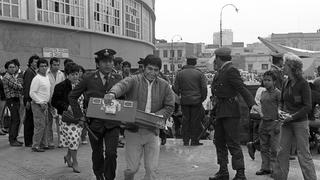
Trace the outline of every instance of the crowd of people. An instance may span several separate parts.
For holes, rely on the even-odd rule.
[[[87,144],[87,135],[92,149],[92,169],[97,180],[110,180],[116,178],[117,158],[117,149],[120,145],[125,147],[125,154],[126,166],[123,173],[126,180],[132,180],[139,169],[141,159],[144,158],[145,180],[152,180],[157,179],[156,169],[158,165],[160,150],[160,144],[164,144],[165,132],[157,128],[136,126],[136,124],[127,124],[125,128],[118,122],[86,117],[86,111],[90,97],[104,98],[106,102],[110,102],[114,99],[123,99],[137,102],[137,109],[168,119],[172,116],[174,123],[174,136],[182,139],[184,146],[201,146],[200,138],[204,130],[203,121],[207,113],[203,106],[203,102],[207,99],[207,80],[203,72],[196,68],[197,57],[187,57],[187,64],[178,71],[172,86],[161,72],[162,60],[154,55],[149,55],[144,58],[140,58],[138,71],[133,73],[129,62],[120,57],[115,57],[116,52],[111,49],[102,49],[94,54],[96,67],[94,72],[86,73],[85,69],[69,58],[64,60],[64,70],[60,71],[60,59],[56,58],[47,59],[34,55],[29,58],[28,67],[25,71],[21,71],[18,59],[10,60],[5,63],[6,72],[1,76],[0,91],[0,110],[1,114],[0,131],[1,135],[9,134],[9,145],[18,147],[22,146],[29,147],[36,153],[56,148],[67,148],[66,154],[62,157],[66,165],[76,173],[80,173],[79,164],[77,154],[80,144]],[[246,180],[244,158],[240,144],[240,121],[239,94],[243,98],[251,114],[256,114],[260,120],[257,138],[247,144],[249,155],[253,160],[256,149],[260,149],[262,161],[261,167],[255,175],[264,175],[271,174],[274,179],[281,180],[287,179],[289,168],[289,162],[290,152],[293,147],[297,149],[297,155],[305,180],[317,180],[315,170],[309,148],[309,127],[310,111],[320,102],[315,98],[320,87],[320,79],[315,80],[311,90],[309,84],[302,76],[302,63],[299,57],[291,53],[273,55],[272,69],[263,74],[262,87],[258,89],[255,99],[246,87],[239,71],[232,63],[231,49],[223,47],[215,51],[214,68],[216,72],[211,85],[211,94],[209,107],[214,129],[214,143],[216,147],[217,163],[220,167],[219,171],[208,180],[220,180],[229,179],[228,162],[228,151],[230,151],[232,167],[236,172],[234,180]],[[17,139],[22,121],[24,126],[24,143]],[[56,143],[53,137],[53,126],[56,126],[58,138]],[[124,136],[125,144],[118,139],[120,135]]]

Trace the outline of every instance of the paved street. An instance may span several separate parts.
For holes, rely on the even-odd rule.
[[[65,154],[65,149],[60,149],[49,150],[43,153],[39,153],[31,152],[31,148],[19,147],[10,147],[7,140],[7,136],[0,136],[0,180],[74,180],[90,180],[94,178],[91,168],[91,150],[90,145],[84,145],[80,147],[78,155],[81,173],[77,174],[73,173],[71,168],[66,167],[63,163],[63,157]],[[184,147],[181,140],[169,139],[167,144],[161,147],[158,175],[160,180],[206,180],[217,171],[218,167],[216,164],[215,150],[211,141],[206,140],[204,146],[192,147]],[[265,180],[272,179],[267,176],[257,176],[253,174],[259,169],[261,161],[259,154],[256,154],[256,161],[249,160],[246,147],[243,147],[246,163],[246,173],[249,180]],[[124,148],[118,149],[118,157],[117,180],[123,180],[123,171],[125,167]],[[298,163],[298,159],[291,162],[291,167],[289,175],[289,180],[299,180],[303,179]],[[320,155],[314,153],[314,162],[318,171],[318,177],[320,180]],[[143,164],[139,172],[136,177],[137,180],[141,180],[144,174]],[[230,171],[232,178],[235,172]],[[229,170],[232,168],[229,164]]]

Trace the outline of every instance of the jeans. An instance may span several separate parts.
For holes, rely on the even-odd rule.
[[[12,143],[16,141],[17,140],[18,132],[19,132],[20,118],[19,111],[20,107],[20,103],[19,98],[11,98],[7,100],[7,105],[10,111],[11,115],[11,120],[9,126],[9,142]]]
[[[158,149],[159,151],[159,137],[153,132],[140,128],[138,132],[134,133],[126,130],[125,133],[126,144],[125,145],[125,155],[127,166],[126,170],[124,172],[125,180],[134,180],[134,175],[138,172],[142,156],[144,156],[144,165],[146,173],[143,180],[152,180],[156,179],[156,172],[158,158],[159,154]]]
[[[308,121],[303,121],[301,122],[293,122],[282,125],[281,131],[280,150],[278,154],[277,165],[275,176],[277,180],[286,180],[288,175],[289,169],[289,159],[290,151],[292,140],[296,139],[297,150],[297,154],[300,166],[304,179],[305,180],[316,180],[317,178],[315,168],[309,148],[309,126]]]
[[[31,102],[31,106],[33,114],[34,122],[34,128],[33,143],[32,147],[34,148],[38,148],[41,146],[48,146],[47,139],[47,133],[48,115],[48,108],[47,106],[44,110],[40,105],[33,102]]]

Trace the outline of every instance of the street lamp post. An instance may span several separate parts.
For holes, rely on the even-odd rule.
[[[239,9],[233,4],[226,4],[221,8],[220,17],[220,47],[222,47],[222,15],[223,9],[227,6],[233,6],[238,14]]]
[[[179,34],[177,34],[175,35],[171,38],[171,50],[170,54],[171,58],[171,71],[172,77],[171,75],[172,79],[172,84],[173,82],[174,76],[173,72],[174,74],[174,52],[171,57],[171,52],[173,52],[174,51],[173,46],[173,42],[175,37],[178,37],[181,42],[182,38]]]

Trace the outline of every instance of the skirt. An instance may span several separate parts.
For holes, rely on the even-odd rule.
[[[68,124],[62,121],[61,120],[61,116],[59,116],[59,121],[60,135],[60,139],[59,146],[68,148],[71,150],[76,150],[79,148],[81,137],[82,130],[83,128],[77,124],[72,123]]]

